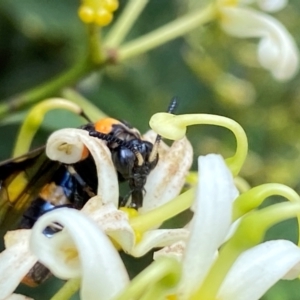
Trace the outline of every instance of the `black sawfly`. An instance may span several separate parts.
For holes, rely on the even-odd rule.
[[[19,157],[0,162],[0,230],[5,231],[20,228],[31,228],[40,216],[54,209],[66,207],[81,209],[92,196],[96,195],[97,187],[97,174],[95,164],[91,155],[86,155],[77,163],[70,165],[63,164],[59,162],[50,160],[45,153],[45,145]],[[128,182],[130,192],[119,200],[119,206],[127,205],[136,209],[142,207],[145,192],[144,187],[148,176],[158,163],[158,147],[162,136],[157,135],[154,144],[143,140],[139,131],[131,126],[126,122],[110,118],[105,118],[94,123],[90,122],[80,128],[88,131],[91,138],[98,138],[105,141],[111,153],[113,162],[120,182],[124,180]],[[37,263],[22,281],[31,286],[36,286],[47,279],[50,273],[42,264]],[[167,112],[173,113],[177,105],[177,98],[173,98]],[[90,121],[82,111],[81,116]],[[48,234],[54,233],[50,227]]]

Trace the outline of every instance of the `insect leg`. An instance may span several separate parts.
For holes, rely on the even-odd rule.
[[[82,188],[83,191],[90,197],[94,197],[95,195],[95,194],[92,189],[83,179],[77,172],[73,166],[71,165],[65,165],[66,168],[71,175]],[[81,208],[83,205],[82,201],[81,197],[76,197],[75,195],[75,202],[77,202],[75,206]],[[76,195],[76,190],[75,193]]]

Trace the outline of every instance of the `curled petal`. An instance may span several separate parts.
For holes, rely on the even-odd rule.
[[[97,169],[98,183],[97,194],[101,196],[103,202],[106,203],[110,202],[114,203],[117,208],[118,204],[118,192],[119,190],[117,177],[113,163],[112,163],[110,151],[102,140],[90,137],[87,131],[79,129],[63,129],[54,132],[48,139],[46,147],[46,155],[52,160],[56,160],[68,164],[76,163],[81,160],[87,148],[93,157]]]
[[[126,271],[118,253],[106,235],[98,228],[96,224],[79,211],[67,208],[62,208],[49,212],[38,219],[33,228],[30,245],[33,252],[38,256],[39,260],[53,272],[56,276],[64,279],[71,278],[81,277],[81,299],[97,300],[102,299],[106,300],[111,299],[123,289],[127,284],[129,279]],[[47,238],[43,233],[44,228],[54,223],[59,223],[64,227],[62,231],[55,234],[50,238]]]
[[[5,299],[9,297],[8,299],[13,299],[11,295],[21,281],[37,261],[37,257],[30,252],[29,247],[29,237],[31,233],[31,230],[23,230],[19,230],[8,232],[5,237],[6,245],[7,249],[0,253],[0,292],[1,290],[0,298],[1,300]]]
[[[140,210],[140,212],[146,212],[160,206],[174,198],[179,194],[185,182],[185,178],[191,166],[193,158],[193,151],[190,143],[185,137],[182,139],[174,142],[168,151],[163,150],[163,153],[160,153],[160,157],[157,165],[147,178],[147,182],[145,186],[146,194],[144,198],[143,206]]]
[[[132,250],[130,254],[136,257],[139,257],[145,254],[149,251],[154,248],[162,247],[173,244],[174,243],[181,240],[186,240],[189,234],[189,231],[185,229],[157,229],[159,230],[154,230],[146,232],[143,236],[142,240],[138,243],[135,246]]]
[[[292,37],[283,25],[274,18],[265,14],[249,9],[230,7],[224,7],[220,8],[222,20],[221,23],[222,27],[227,33],[236,37],[245,38],[250,37],[261,38],[258,49],[258,57],[260,64],[271,72],[276,79],[281,80],[287,80],[294,76],[298,70],[299,66],[299,59],[298,50]]]
[[[258,4],[261,9],[268,12],[275,12],[279,11],[285,7],[287,5],[288,1],[286,0],[257,0]]]
[[[275,241],[269,241],[252,248],[240,255],[239,257],[232,267],[222,285],[218,295],[218,299],[253,300],[260,299],[265,292],[280,279],[282,278],[300,262],[300,249],[290,241],[284,240],[279,240]],[[300,272],[298,272],[295,276],[299,275]]]
[[[194,215],[190,225],[190,235],[188,239],[185,253],[182,261],[183,265],[183,270],[182,279],[179,288],[179,293],[183,299],[187,299],[192,293],[203,281],[211,265],[215,258],[215,254],[225,238],[230,227],[232,210],[232,201],[236,198],[238,193],[234,185],[233,178],[222,157],[218,155],[211,155],[203,157],[199,157],[198,161],[199,169],[199,173],[198,188],[196,198]]]
[[[167,256],[172,257],[178,260],[179,261],[181,261],[182,256],[184,252],[186,245],[187,244],[183,241],[179,241],[169,246],[167,246],[158,251],[155,252],[153,256],[154,260],[155,260],[162,256]]]
[[[239,0],[239,3],[242,5],[247,5],[252,4],[256,2],[260,8],[261,9],[268,12],[276,12],[282,9],[286,6],[288,1],[286,0]]]
[[[102,202],[99,196],[95,196],[88,201],[81,211],[89,216],[93,220],[94,220],[101,229],[114,240],[118,243],[125,252],[129,253],[133,247],[135,243],[135,235],[133,230],[129,223],[128,215],[122,211],[118,210],[113,203],[102,204]]]

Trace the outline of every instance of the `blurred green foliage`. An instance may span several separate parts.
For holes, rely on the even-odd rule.
[[[289,82],[276,82],[268,72],[260,68],[256,60],[256,40],[245,40],[232,38],[223,33],[216,24],[211,24],[185,37],[175,40],[147,53],[129,60],[119,65],[110,65],[100,71],[96,71],[76,83],[73,87],[108,115],[128,121],[143,132],[148,129],[148,121],[152,114],[159,111],[165,111],[172,96],[176,95],[181,98],[177,113],[209,113],[227,116],[239,122],[245,130],[249,139],[249,156],[241,175],[253,185],[270,182],[285,183],[300,192],[300,161],[299,157],[300,145],[300,98],[299,75]],[[79,1],[67,0],[62,1],[30,0],[0,0],[0,95],[3,100],[46,81],[68,68],[85,55],[87,47],[87,38],[86,29],[77,16]],[[169,1],[151,0],[126,39],[129,40],[148,32],[176,18],[184,8],[181,1]],[[188,135],[194,146],[196,156],[216,151],[228,157],[235,149],[234,137],[224,129],[210,126],[190,128]],[[17,131],[29,107],[25,107],[17,112],[9,114],[1,121],[0,138],[0,160],[10,157]],[[34,146],[43,144],[50,132],[58,128],[79,126],[82,122],[78,117],[66,112],[53,111],[49,113],[35,140]],[[300,46],[299,18],[300,4],[298,0],[291,0],[286,9],[274,15],[288,28]],[[299,281],[281,282],[269,291],[262,299],[298,299]],[[273,231],[267,238],[293,236],[288,229],[296,227],[287,223]],[[233,75],[233,81],[218,82],[214,74],[220,72]],[[43,294],[40,299],[46,299],[50,295],[42,288]],[[123,0],[120,4],[120,12],[127,1]],[[31,293],[27,288],[26,293]]]

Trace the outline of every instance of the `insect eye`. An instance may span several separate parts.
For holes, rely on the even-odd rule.
[[[129,178],[132,173],[132,170],[134,166],[136,158],[135,154],[130,150],[126,147],[120,146],[113,150],[112,151],[112,159],[115,167],[117,171],[121,174],[124,179]]]

